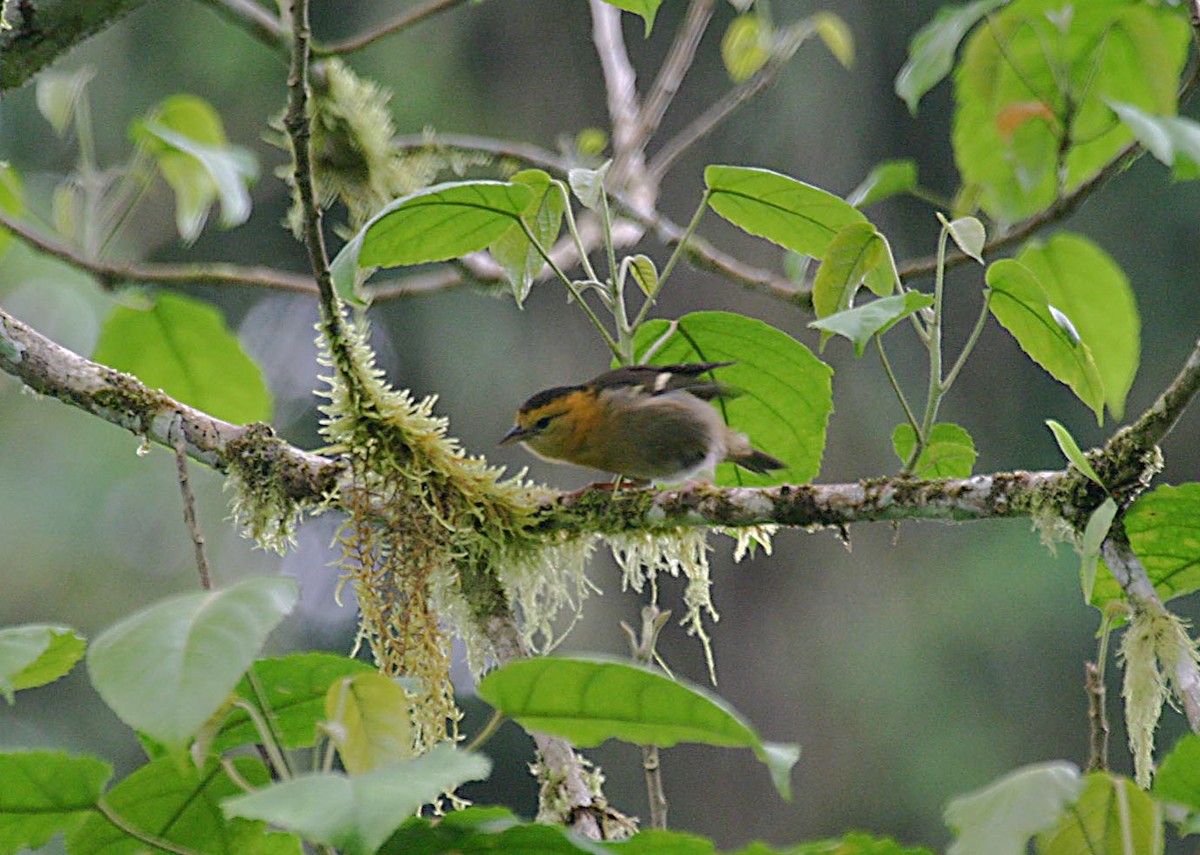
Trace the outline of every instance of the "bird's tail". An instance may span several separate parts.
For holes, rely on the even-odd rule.
[[[787,465],[772,456],[753,447],[745,435],[731,431],[727,441],[727,449],[726,460],[750,471],[760,474],[766,474],[773,470],[784,469]]]

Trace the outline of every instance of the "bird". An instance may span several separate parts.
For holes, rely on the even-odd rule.
[[[683,483],[699,476],[711,481],[717,464],[728,460],[751,472],[763,474],[787,467],[780,460],[753,447],[745,435],[728,427],[711,401],[736,396],[737,390],[701,376],[734,362],[704,362],[667,365],[632,365],[605,372],[583,384],[553,387],[535,394],[520,406],[513,427],[501,438],[500,445],[519,442],[538,457],[600,470],[624,478],[663,484]]]

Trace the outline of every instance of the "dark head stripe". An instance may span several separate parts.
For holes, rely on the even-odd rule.
[[[527,400],[520,409],[523,413],[539,408],[564,397],[573,392],[582,390],[586,387],[579,385],[556,387],[539,392]]]

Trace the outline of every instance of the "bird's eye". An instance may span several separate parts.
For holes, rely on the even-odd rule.
[[[539,431],[546,429],[549,425],[552,419],[552,416],[545,416],[538,419],[534,424],[534,428]]]

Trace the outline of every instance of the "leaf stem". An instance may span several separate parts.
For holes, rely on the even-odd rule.
[[[874,339],[886,375],[901,405],[908,423],[912,426],[915,433],[919,434],[920,426],[891,366],[890,361],[887,356],[880,335],[875,335]]]
[[[937,247],[937,263],[935,278],[933,316],[926,328],[928,336],[927,346],[929,354],[929,379],[926,406],[920,427],[916,430],[916,440],[909,458],[901,471],[905,475],[910,474],[925,448],[936,418],[941,399],[945,392],[942,379],[942,322],[946,251],[949,234],[949,224],[943,219]]]
[[[707,208],[708,202],[711,195],[711,190],[706,190],[695,212],[689,221],[685,230],[680,236],[659,277],[657,286],[653,294],[648,297],[641,307],[633,323],[635,330],[644,321],[671,273],[684,253],[691,238],[695,232]]]
[[[505,719],[504,712],[496,709],[480,731],[466,747],[466,751],[476,751],[493,736]]]
[[[979,316],[959,356],[941,383],[943,394],[949,390],[977,343],[986,324],[990,302],[991,291],[989,289],[984,292],[984,297]]]
[[[174,843],[143,831],[128,821],[114,810],[102,797],[95,805],[95,809],[100,813],[115,827],[129,836],[153,847],[179,855],[201,855],[198,851]]]

